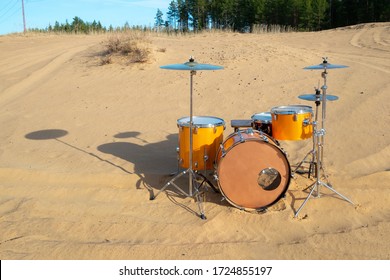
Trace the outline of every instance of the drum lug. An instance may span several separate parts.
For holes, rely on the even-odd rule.
[[[239,138],[241,143],[245,142],[245,140],[242,135],[240,129],[239,131],[238,129],[237,134]]]
[[[213,133],[215,134],[217,131],[217,127],[215,125],[213,128]]]
[[[294,112],[293,120],[296,121],[298,120],[297,114],[295,113]]]
[[[281,146],[280,149],[285,156],[288,157],[288,154]]]
[[[181,164],[182,159],[180,159],[180,148],[178,147],[176,148],[177,158],[178,162]]]
[[[193,126],[193,133],[196,134],[198,133],[198,126],[194,125],[196,126]]]
[[[225,157],[226,153],[225,149],[224,148],[223,144],[220,144],[221,154],[222,157]]]
[[[254,135],[254,132],[252,128],[247,128],[246,131],[246,133],[250,135]]]
[[[310,125],[310,119],[308,118],[306,119],[304,119],[303,122],[303,126],[305,127]]]

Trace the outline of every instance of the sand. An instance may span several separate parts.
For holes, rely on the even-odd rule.
[[[306,260],[311,259],[390,259],[390,115],[390,23],[374,23],[319,32],[275,34],[243,34],[216,32],[185,36],[149,36],[151,56],[146,64],[113,63],[101,66],[101,57],[108,35],[9,35],[0,37],[0,193],[0,259],[143,259],[147,260],[284,259]],[[314,181],[305,174],[297,174],[292,178],[285,195],[265,212],[243,211],[227,202],[223,195],[210,189],[204,191],[206,221],[199,218],[198,204],[193,197],[186,197],[174,188],[168,188],[151,201],[150,196],[158,192],[177,170],[178,119],[189,115],[190,72],[161,70],[159,66],[185,62],[193,55],[199,63],[225,66],[221,71],[198,71],[194,77],[193,115],[218,117],[225,121],[224,140],[235,131],[230,124],[231,120],[250,119],[253,114],[269,111],[272,107],[294,105],[314,106],[314,102],[299,99],[298,95],[314,93],[314,88],[323,86],[322,71],[302,69],[322,62],[322,57],[328,57],[329,63],[350,66],[343,69],[330,69],[327,76],[327,93],[338,96],[339,100],[327,103],[324,154],[324,167],[330,185],[355,203],[349,203],[333,192],[322,186],[320,198],[311,197],[296,218],[295,213],[309,193],[306,189]],[[311,139],[293,141],[280,141],[280,149],[286,151],[289,164],[294,167],[313,148]],[[179,181],[181,188],[187,189],[187,180]]]

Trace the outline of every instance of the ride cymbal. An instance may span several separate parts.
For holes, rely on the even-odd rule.
[[[310,66],[304,68],[302,69],[309,70],[316,70],[333,69],[343,68],[347,68],[349,67],[344,65],[332,64],[328,63],[326,59],[321,64]]]
[[[187,70],[191,71],[210,70],[220,70],[224,68],[221,66],[212,65],[208,64],[200,64],[191,58],[188,62],[181,64],[174,64],[162,66],[160,66],[161,69],[174,70]]]
[[[298,98],[309,101],[323,101],[323,95],[311,94],[304,94],[306,95],[302,95],[298,96]],[[331,101],[335,101],[339,99],[339,97],[334,95],[326,95],[326,100]]]

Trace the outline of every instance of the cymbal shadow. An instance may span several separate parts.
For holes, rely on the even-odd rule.
[[[81,152],[89,155],[103,162],[105,162],[120,169],[126,173],[130,174],[134,174],[133,173],[116,164],[101,157],[93,153],[89,152],[71,144],[59,139],[60,138],[65,136],[70,133],[69,132],[65,130],[59,129],[44,129],[46,130],[42,130],[31,132],[25,135],[25,138],[31,140],[53,140],[61,143],[71,148]]]

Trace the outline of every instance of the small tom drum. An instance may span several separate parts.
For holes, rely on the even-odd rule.
[[[271,136],[272,136],[272,117],[270,112],[264,112],[255,114],[252,117],[251,116],[253,128],[256,130],[261,131]]]
[[[219,118],[206,116],[193,116],[193,146],[192,159],[193,163],[192,170],[212,170],[214,165],[214,160],[220,144],[223,142],[223,132],[225,128],[225,124],[224,120]],[[190,146],[190,117],[185,117],[177,120],[177,124],[179,128],[179,162],[181,167],[185,168],[189,168],[190,164],[189,160]]]
[[[312,122],[311,122],[313,114],[312,107],[308,106],[300,105],[293,105],[289,106],[283,106],[275,107],[271,109],[272,121],[272,135],[274,139],[281,140],[303,140],[307,139],[311,137],[313,133]]]
[[[222,144],[218,152],[216,160],[218,185],[221,192],[228,202],[234,206],[241,209],[263,209],[275,203],[283,197],[288,188],[290,181],[290,166],[285,154],[267,134],[251,129],[246,130],[240,130],[230,135]]]

